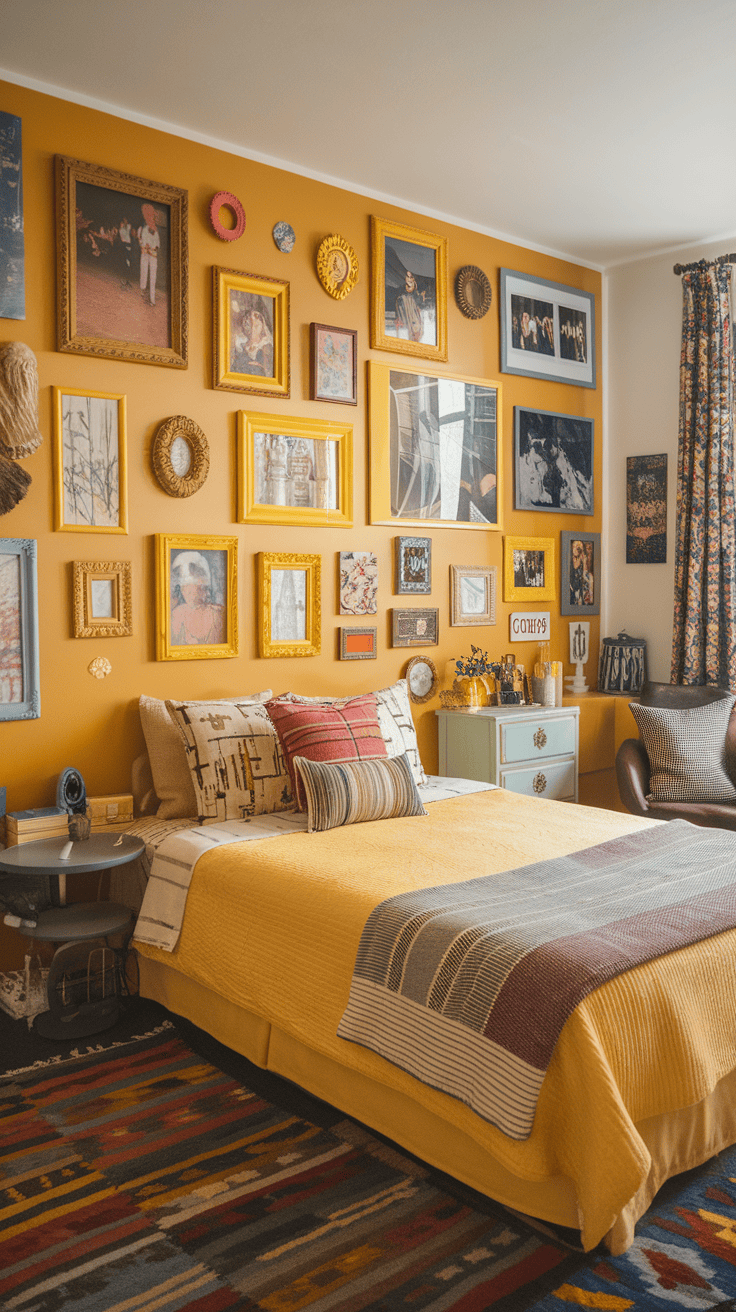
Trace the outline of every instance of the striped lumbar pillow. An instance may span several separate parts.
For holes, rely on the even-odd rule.
[[[629,703],[650,762],[650,792],[647,799],[656,802],[736,802],[736,789],[725,768],[726,732],[736,697],[730,696],[721,700],[690,708],[654,707]]]
[[[406,816],[427,815],[419,795],[407,755],[397,757],[329,762],[313,761],[301,756],[294,756],[293,763],[300,778],[306,796],[309,832],[322,831],[348,824]]]

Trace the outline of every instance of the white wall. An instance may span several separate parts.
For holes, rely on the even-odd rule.
[[[608,369],[604,461],[605,500],[603,534],[604,597],[601,636],[614,636],[624,628],[630,635],[646,639],[649,678],[669,683],[673,620],[675,519],[677,476],[680,347],[682,315],[682,281],[673,272],[673,264],[713,258],[736,249],[734,236],[710,245],[690,248],[611,269],[606,276]],[[626,457],[635,455],[664,453],[668,456],[668,488],[667,561],[662,564],[626,564]]]

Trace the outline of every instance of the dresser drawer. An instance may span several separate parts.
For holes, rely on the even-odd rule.
[[[511,769],[501,769],[499,773],[499,785],[505,789],[529,796],[536,796],[558,800],[575,799],[575,760],[569,760]]]
[[[538,721],[533,719],[516,722],[502,723],[500,727],[500,763],[505,764],[575,754],[576,720],[572,717],[548,718],[541,717]]]

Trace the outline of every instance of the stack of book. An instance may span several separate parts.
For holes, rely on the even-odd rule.
[[[5,820],[5,841],[7,847],[41,839],[62,836],[68,832],[68,813],[60,807],[51,807],[30,809],[7,813]]]

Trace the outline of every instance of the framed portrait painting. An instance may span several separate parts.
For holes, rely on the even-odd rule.
[[[516,406],[514,414],[515,509],[587,515],[594,514],[593,438],[594,420]]]
[[[371,347],[398,352],[437,361],[446,361],[448,357],[447,334],[447,285],[448,239],[424,230],[373,216],[371,220]]]
[[[238,522],[311,526],[348,526],[352,524],[353,464],[351,424],[270,414],[238,412]]]
[[[237,595],[237,538],[202,535],[178,535],[156,534],[156,659],[161,660],[179,660],[224,658],[238,656]]]
[[[556,596],[556,581],[555,538],[549,538],[508,536],[504,540],[504,601],[537,601],[554,600]]]
[[[56,178],[58,275],[57,350],[183,368],[187,367],[187,191],[62,156],[56,156]]]
[[[428,374],[405,365],[398,368],[373,361],[368,363],[370,440],[370,511],[372,523],[475,529],[501,529],[501,395],[499,383],[459,376],[447,377]]]
[[[105,533],[128,533],[126,423],[126,397],[121,395],[53,387],[56,529],[62,531]]]
[[[627,457],[626,499],[626,563],[666,563],[667,555],[667,454]]]
[[[37,577],[37,547],[34,539],[0,539],[0,721],[40,718],[39,639]]]
[[[599,533],[587,533],[576,531],[566,531],[561,533],[561,572],[560,611],[562,615],[584,616],[600,614],[601,592],[601,537]]]
[[[310,323],[310,399],[340,404],[357,405],[357,330],[344,329],[316,323]]]
[[[289,282],[281,280],[262,277],[216,266],[213,271],[214,323],[214,388],[288,399],[290,393],[289,352]]]
[[[501,372],[569,383],[579,386],[596,388],[595,337],[595,299],[593,295],[572,287],[502,268],[500,275]]]
[[[128,636],[132,635],[132,600],[131,561],[74,561],[73,566],[73,620],[74,636],[78,638]]]
[[[258,588],[261,619],[259,638],[259,654],[263,657],[311,656],[321,652],[321,557],[317,554],[281,553],[262,553],[258,554]]]

